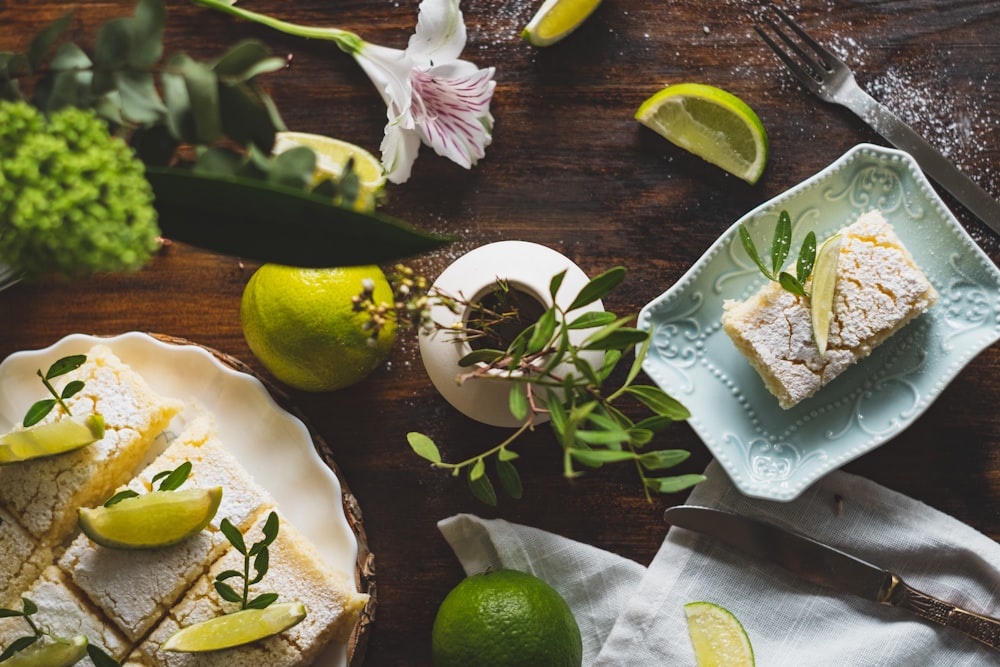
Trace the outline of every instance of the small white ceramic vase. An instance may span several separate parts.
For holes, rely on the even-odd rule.
[[[551,307],[550,282],[555,275],[564,270],[566,275],[556,296],[557,304],[566,309],[589,279],[579,267],[562,254],[543,245],[521,241],[502,241],[479,247],[462,256],[443,271],[435,282],[432,290],[473,303],[494,291],[498,280],[506,281],[510,287],[531,296],[547,308]],[[515,427],[521,424],[509,411],[509,395],[511,383],[499,378],[474,378],[459,384],[458,377],[471,369],[459,366],[458,361],[472,351],[470,344],[444,330],[419,335],[419,347],[423,363],[434,386],[449,403],[468,417],[492,426]],[[457,313],[438,303],[431,308],[431,318],[442,329],[469,318],[473,309],[467,308]],[[569,320],[589,311],[603,311],[600,300],[568,313]],[[579,344],[593,330],[575,330],[569,333],[572,344]],[[596,368],[603,361],[603,352],[593,351],[583,354]],[[536,417],[536,423],[546,419]]]

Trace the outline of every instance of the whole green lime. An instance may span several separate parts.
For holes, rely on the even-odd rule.
[[[513,570],[502,569],[467,577],[446,596],[439,609],[432,629],[432,652],[434,667],[579,667],[582,663],[582,640],[579,628],[568,605],[559,593],[544,581],[530,574]]]
[[[252,275],[244,290],[240,310],[243,333],[252,352],[277,379],[294,388],[306,391],[333,391],[357,383],[372,373],[387,357],[395,340],[396,322],[390,317],[373,340],[364,326],[370,319],[366,313],[354,311],[352,297],[362,294],[366,282],[374,288],[372,296],[376,303],[393,303],[393,292],[383,272],[376,266],[368,266],[322,269],[298,268],[266,263]]]

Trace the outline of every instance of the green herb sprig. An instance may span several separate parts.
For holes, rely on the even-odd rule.
[[[71,412],[65,401],[84,388],[84,382],[77,380],[69,382],[60,393],[52,385],[51,380],[68,373],[80,367],[86,360],[86,355],[71,355],[60,359],[53,363],[45,373],[38,369],[36,373],[53,398],[39,400],[29,408],[22,422],[24,427],[29,427],[39,422],[50,413],[57,404],[67,416],[71,416]]]
[[[227,570],[217,574],[214,585],[216,590],[225,601],[241,604],[241,609],[264,609],[278,599],[278,595],[274,593],[265,593],[250,599],[250,586],[259,583],[268,572],[270,559],[269,547],[277,537],[279,530],[279,522],[278,515],[272,511],[266,520],[262,530],[263,538],[247,548],[243,535],[227,518],[221,521],[221,530],[233,547],[244,556],[244,565],[242,570]],[[241,591],[237,592],[230,584],[226,583],[229,579],[238,579],[242,581]]]
[[[153,476],[152,482],[154,484],[160,480],[160,484],[156,489],[160,491],[172,491],[177,489],[187,480],[193,467],[190,461],[186,461],[173,470],[162,471]],[[104,507],[110,507],[126,499],[139,496],[138,492],[131,489],[125,489],[113,495],[104,503]]]
[[[768,279],[779,283],[785,290],[803,297],[810,297],[804,286],[812,271],[816,256],[816,234],[812,231],[808,232],[802,243],[796,263],[796,272],[794,276],[782,270],[790,252],[792,237],[792,226],[790,216],[787,211],[781,210],[770,250],[771,267],[767,266],[761,258],[746,226],[741,224],[739,228],[740,239],[745,250],[751,259]]]
[[[497,480],[506,494],[515,499],[523,496],[523,485],[515,464],[519,454],[512,447],[519,437],[534,429],[537,417],[545,414],[563,454],[563,473],[568,479],[580,476],[583,468],[598,468],[611,463],[633,463],[649,501],[652,493],[675,493],[703,481],[703,475],[659,476],[660,472],[678,465],[689,457],[689,452],[676,449],[653,450],[647,447],[657,433],[690,416],[687,408],[656,386],[636,383],[652,339],[652,333],[629,326],[631,318],[604,311],[590,312],[571,318],[567,314],[605,297],[625,280],[626,268],[617,266],[591,279],[564,309],[555,301],[566,272],[555,275],[548,286],[553,305],[520,331],[505,349],[477,349],[460,360],[459,365],[469,369],[458,381],[505,382],[510,384],[508,408],[521,425],[513,434],[495,446],[460,462],[446,462],[434,440],[423,433],[411,432],[406,436],[413,451],[437,468],[448,470],[456,477],[464,472],[473,495],[485,504],[496,505],[498,495],[486,465],[492,461]],[[431,301],[436,300],[457,312],[469,303],[446,295],[421,293],[413,287],[424,283],[404,272],[404,291],[395,310],[416,318],[425,327]],[[606,386],[626,353],[639,348],[625,376],[617,387]],[[637,421],[625,413],[619,403],[628,398],[650,413]],[[468,340],[484,334],[474,329],[446,330]],[[602,364],[595,367],[583,353],[591,351],[604,352]],[[577,330],[594,330],[578,344],[571,343],[570,334]],[[490,314],[507,320],[512,315],[497,311]]]
[[[32,618],[39,610],[38,606],[28,598],[21,598],[22,606],[20,610],[0,608],[0,618],[23,618],[29,627],[30,633],[12,641],[0,654],[0,663],[2,663],[15,655],[33,645],[42,638],[47,636],[56,641],[66,641],[47,632]],[[96,667],[120,667],[120,663],[109,655],[104,649],[88,641],[87,654]]]

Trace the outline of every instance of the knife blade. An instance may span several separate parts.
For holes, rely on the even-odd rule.
[[[663,518],[672,526],[708,535],[757,559],[776,564],[806,581],[888,606],[904,609],[927,621],[955,629],[992,648],[1000,650],[1000,620],[971,612],[912,588],[895,573],[804,535],[764,521],[717,509],[690,505],[667,508]]]

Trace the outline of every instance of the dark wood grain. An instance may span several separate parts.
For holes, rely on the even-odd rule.
[[[465,57],[497,68],[494,142],[479,166],[468,172],[424,149],[407,184],[389,187],[386,212],[431,230],[458,234],[461,240],[443,251],[417,258],[412,265],[433,277],[463,251],[500,238],[529,240],[555,247],[593,274],[619,263],[631,269],[625,285],[606,302],[617,313],[635,312],[677,280],[726,227],[745,212],[826,166],[858,142],[880,140],[845,111],[821,104],[795,85],[751,30],[759,4],[745,0],[607,0],[570,39],[547,49],[531,48],[517,36],[540,2],[536,0],[467,0],[462,4],[470,34]],[[290,393],[324,438],[360,503],[377,568],[379,605],[365,664],[376,666],[428,665],[430,627],[438,604],[463,573],[436,528],[436,521],[458,512],[472,512],[537,526],[648,563],[665,534],[661,511],[684,496],[663,497],[648,505],[633,476],[625,468],[596,472],[570,483],[560,477],[560,454],[541,430],[522,447],[526,498],[489,509],[473,501],[462,484],[429,469],[408,450],[404,434],[416,427],[431,434],[455,454],[496,440],[501,432],[472,423],[445,404],[426,379],[413,337],[402,338],[385,367],[349,391],[319,395]],[[859,80],[994,194],[1000,192],[1000,6],[992,0],[795,0],[791,8],[801,22],[855,66]],[[74,331],[109,334],[130,330],[154,331],[189,339],[233,355],[263,373],[242,337],[238,311],[241,292],[255,266],[174,243],[137,275],[19,286],[0,293],[0,355],[47,345]],[[1000,352],[995,345],[974,359],[916,424],[886,445],[848,465],[847,469],[926,502],[1000,539]],[[170,2],[168,49],[209,57],[241,37],[256,37],[293,58],[291,67],[266,80],[290,128],[338,136],[377,152],[385,119],[384,105],[355,62],[328,43],[292,38],[179,2]],[[667,83],[707,82],[731,90],[757,110],[770,133],[772,156],[765,176],[753,187],[678,150],[632,120],[641,101]],[[288,2],[242,0],[249,7],[296,21],[339,26],[382,45],[404,48],[417,16],[417,0],[300,0]],[[130,11],[131,2],[0,1],[0,45],[21,48],[29,35],[73,5],[77,10],[73,30],[82,36],[103,19]],[[673,445],[694,452],[682,470],[699,473],[710,457],[691,429],[682,423],[668,432]],[[955,212],[994,261],[1000,260],[999,239],[956,205]]]

